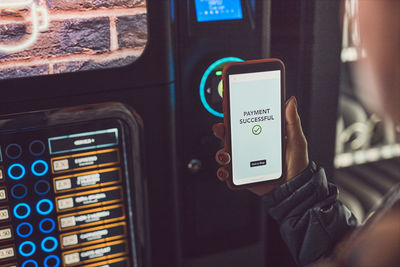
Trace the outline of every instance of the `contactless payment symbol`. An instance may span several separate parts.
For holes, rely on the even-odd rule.
[[[262,130],[262,127],[259,125],[254,125],[252,128],[252,132],[254,135],[258,135],[261,134]]]

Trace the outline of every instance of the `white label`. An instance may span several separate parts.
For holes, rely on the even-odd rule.
[[[60,199],[57,201],[58,205],[58,207],[60,210],[65,209],[71,208],[75,206],[74,205],[73,198],[66,198],[64,199]]]
[[[63,242],[63,246],[68,247],[66,246],[76,245],[78,242],[78,236],[76,234],[72,234],[74,235],[64,236],[62,240]]]
[[[78,263],[80,261],[79,254],[80,253],[73,253],[71,254],[66,254],[64,257],[65,263],[68,264]]]
[[[75,164],[76,164],[81,167],[83,166],[92,165],[97,161],[98,161],[98,158],[95,154],[94,156],[90,156],[81,158],[77,158],[74,160]]]
[[[9,219],[9,214],[8,209],[1,209],[0,212],[0,220],[5,220]]]
[[[0,259],[4,259],[14,257],[15,254],[14,249],[13,247],[8,247],[10,248],[6,248],[0,249]]]
[[[71,183],[71,179],[63,179],[61,180],[57,180],[56,183],[56,189],[57,191],[69,189],[72,187]]]
[[[0,168],[0,179],[1,181],[4,177],[3,176],[3,169]]]
[[[95,174],[86,175],[82,176],[78,176],[77,179],[77,184],[83,186],[87,186],[97,184],[95,183],[100,182],[100,175],[99,173],[95,173]]]
[[[0,240],[11,239],[12,237],[12,232],[10,228],[5,228],[7,229],[1,229],[0,232]]]
[[[60,223],[61,221],[61,228],[64,228],[74,226],[76,225],[75,218],[74,216],[70,216],[70,217],[61,218]]]
[[[6,191],[5,189],[0,189],[0,200],[5,200],[7,198]]]
[[[69,169],[69,166],[68,159],[64,159],[62,160],[58,160],[53,162],[53,165],[54,171],[58,171],[65,170]]]

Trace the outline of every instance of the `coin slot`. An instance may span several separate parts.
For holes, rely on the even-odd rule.
[[[36,208],[37,212],[42,215],[47,215],[53,211],[54,205],[50,200],[46,199],[42,199],[37,203]]]
[[[28,204],[24,203],[18,203],[14,208],[13,212],[14,216],[18,219],[24,219],[28,217],[30,215],[31,211],[31,210]]]
[[[8,175],[11,179],[16,180],[18,180],[24,177],[25,173],[25,167],[23,165],[16,163],[14,164],[12,164],[8,169]]]
[[[55,228],[56,226],[55,221],[49,218],[45,218],[39,223],[39,227],[40,231],[47,234],[52,232]]]
[[[9,144],[6,148],[5,152],[7,157],[11,159],[18,159],[22,154],[22,149],[20,145],[18,144]]]
[[[25,257],[29,257],[33,255],[35,253],[36,249],[36,245],[31,241],[26,241],[20,244],[22,245],[19,246],[19,250],[18,250],[21,255]]]
[[[27,187],[25,185],[21,184],[15,184],[11,189],[11,194],[13,198],[17,199],[21,199],[25,197],[27,195],[28,191]]]
[[[45,151],[45,145],[42,141],[38,140],[35,140],[30,143],[29,148],[30,153],[34,156],[41,156]]]
[[[53,252],[58,246],[58,242],[56,238],[54,237],[47,237],[42,240],[41,245],[42,250],[48,253]]]
[[[45,161],[41,160],[37,160],[31,165],[31,169],[32,173],[36,176],[43,176],[47,173],[49,169],[48,165]]]
[[[36,182],[34,188],[35,192],[39,195],[43,195],[47,194],[50,190],[50,183],[45,180],[40,180]]]
[[[19,224],[18,227],[17,226],[16,231],[18,235],[19,236],[23,238],[29,237],[33,232],[33,228],[31,224],[26,222]]]

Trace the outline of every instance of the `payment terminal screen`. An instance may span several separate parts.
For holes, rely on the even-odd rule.
[[[195,0],[196,13],[198,22],[216,21],[242,19],[243,17],[241,2],[241,0]]]
[[[232,165],[233,183],[239,185],[276,179],[281,177],[282,173],[282,163],[281,94],[281,70],[229,75],[230,92],[229,96],[230,100],[231,140]]]

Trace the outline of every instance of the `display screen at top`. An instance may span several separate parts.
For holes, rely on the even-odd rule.
[[[81,71],[88,70],[120,67],[130,64],[136,60],[143,52],[147,42],[147,15],[146,0],[111,1],[63,0],[54,1],[42,0],[0,0],[0,79],[7,79]]]
[[[195,0],[196,13],[198,22],[216,21],[229,20],[233,20],[242,19],[243,15],[241,3],[241,0]]]

